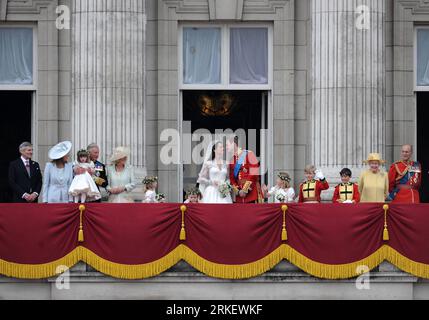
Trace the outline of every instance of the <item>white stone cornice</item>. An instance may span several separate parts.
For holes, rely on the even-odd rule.
[[[209,5],[207,0],[162,0],[168,8],[174,8],[176,9],[176,13],[181,14],[208,14],[209,12]]]
[[[208,14],[211,20],[241,20],[244,13],[245,14],[276,14],[278,9],[285,7],[290,0],[163,0],[164,4],[169,8],[174,8],[177,15],[178,14]],[[224,7],[228,5],[228,9]]]
[[[210,20],[242,20],[243,6],[244,0],[208,0],[209,4],[209,8]]]
[[[410,9],[412,10],[412,14],[429,14],[429,0],[399,0],[398,2],[406,9]]]
[[[277,10],[280,9],[284,8],[290,0],[245,0],[244,2],[243,13],[246,14],[273,14],[277,13]]]
[[[43,8],[50,8],[54,7],[59,3],[55,0],[7,0],[7,14],[40,14]]]

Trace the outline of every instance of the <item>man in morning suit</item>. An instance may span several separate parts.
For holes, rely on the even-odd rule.
[[[9,184],[13,192],[13,202],[18,203],[37,203],[42,187],[42,176],[39,164],[31,159],[33,154],[33,147],[31,143],[27,142],[23,142],[19,147],[19,151],[21,155],[17,160],[11,162],[9,166]]]

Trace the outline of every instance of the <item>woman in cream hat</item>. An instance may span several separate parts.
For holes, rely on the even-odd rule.
[[[110,193],[108,202],[117,203],[133,203],[134,201],[130,194],[130,192],[134,189],[136,185],[134,177],[134,172],[132,167],[126,164],[129,156],[129,148],[121,146],[116,148],[110,158],[111,165],[106,168],[109,184],[107,187],[107,191]]]
[[[368,155],[368,159],[363,162],[368,165],[369,169],[363,171],[360,177],[359,182],[359,191],[361,195],[361,202],[377,202],[381,203],[384,202],[388,194],[389,187],[388,176],[386,172],[380,169],[381,165],[385,163],[385,161],[381,159],[380,153],[372,153]]]
[[[69,163],[69,154],[73,144],[69,141],[65,141],[59,143],[50,149],[48,155],[52,161],[46,164],[44,172],[44,179],[42,197],[42,201],[45,203],[65,203],[73,201],[69,195],[68,191],[73,179],[73,167],[71,163]]]

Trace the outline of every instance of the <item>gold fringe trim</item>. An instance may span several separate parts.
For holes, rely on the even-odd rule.
[[[330,265],[317,262],[306,257],[288,245],[285,245],[285,259],[305,272],[313,276],[323,279],[348,279],[360,276],[360,266],[366,266],[371,271],[385,260],[387,246],[383,246],[370,256],[359,261],[347,264]]]
[[[429,279],[429,265],[421,263],[411,260],[404,256],[394,249],[386,245],[386,260],[401,270],[417,277]]]
[[[100,257],[88,249],[80,246],[64,257],[48,264],[18,264],[4,261],[0,259],[0,274],[9,277],[23,279],[42,279],[56,276],[65,270],[57,267],[64,266],[70,268],[80,261],[84,262],[101,272],[109,276],[121,279],[142,279],[156,276],[177,264],[180,260],[184,260],[199,271],[210,277],[225,279],[246,279],[258,276],[268,271],[285,259],[312,276],[324,279],[347,279],[356,277],[360,275],[359,267],[366,266],[370,271],[386,259],[400,269],[417,277],[429,279],[429,265],[410,260],[386,244],[367,258],[349,264],[333,265],[325,264],[314,261],[306,257],[288,245],[283,244],[267,256],[255,262],[239,265],[228,265],[214,263],[203,258],[186,246],[182,244],[161,259],[146,264],[134,265],[129,265],[114,263]]]
[[[183,260],[184,260],[196,269],[208,276],[223,279],[247,279],[255,277],[264,273],[271,269],[284,259],[284,246],[282,245],[267,256],[257,261],[251,263],[238,265],[227,265],[214,263],[203,258],[186,246],[182,245],[183,253]]]
[[[62,267],[57,270],[58,267],[63,266],[70,268],[76,264],[81,260],[81,251],[79,246],[70,253],[64,257],[55,261],[49,263],[43,264],[19,264],[5,261],[0,259],[0,274],[9,277],[13,278],[26,279],[43,279],[48,278],[59,275],[61,273],[65,271]]]
[[[179,246],[161,259],[146,264],[134,265],[128,265],[111,262],[100,257],[88,249],[83,247],[79,246],[63,258],[46,264],[20,264],[8,262],[0,259],[0,274],[11,278],[28,279],[43,279],[57,276],[64,271],[64,268],[57,268],[63,266],[70,268],[77,264],[79,261],[83,261],[100,272],[113,277],[121,279],[140,279],[149,278],[160,274],[177,264],[181,259],[183,248]]]
[[[165,256],[158,260],[146,264],[134,265],[128,265],[111,262],[100,257],[91,251],[83,247],[82,260],[95,269],[100,272],[115,278],[128,280],[143,279],[157,276],[175,265],[181,260],[182,254],[182,245],[179,245],[178,247]]]

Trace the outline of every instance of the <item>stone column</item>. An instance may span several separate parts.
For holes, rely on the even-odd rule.
[[[313,53],[312,70],[313,74],[312,87],[312,127],[310,128],[314,142],[311,147],[312,160],[315,165],[324,170],[327,177],[338,177],[339,170],[344,166],[357,169],[354,173],[355,178],[359,173],[363,161],[370,152],[379,152],[385,157],[385,0],[313,0],[312,9],[312,33]],[[365,14],[367,8],[367,19],[360,20]],[[362,5],[367,7],[358,9]]]
[[[130,164],[140,170],[140,175],[144,173],[145,161],[145,131],[144,127],[145,81],[145,0],[73,0],[72,47],[72,117],[73,141],[75,149],[85,147],[88,143],[95,142],[100,145],[104,161],[109,156],[114,148],[122,144],[131,148]]]

